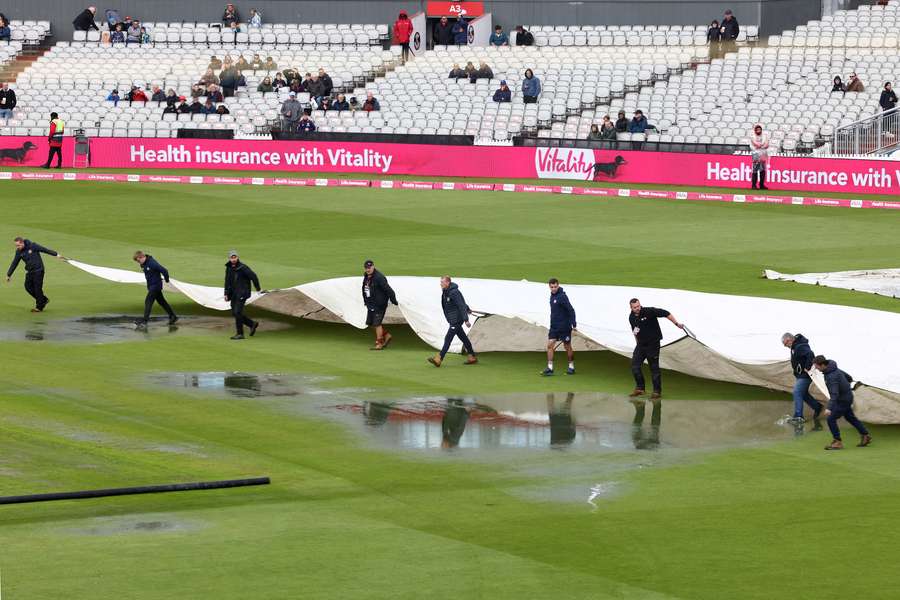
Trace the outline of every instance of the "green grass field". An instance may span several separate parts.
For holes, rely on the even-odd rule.
[[[142,288],[110,284],[49,259],[45,291],[52,300],[46,313],[32,316],[20,273],[0,290],[0,432],[0,495],[270,475],[269,487],[22,505],[0,506],[0,580],[4,599],[293,598],[896,598],[900,579],[895,566],[900,555],[900,427],[875,427],[873,447],[826,454],[827,432],[810,433],[789,441],[718,450],[674,452],[521,450],[494,457],[479,452],[397,451],[374,445],[338,421],[303,408],[322,396],[303,394],[281,404],[231,399],[153,385],[147,377],[170,372],[236,371],[333,377],[318,384],[324,392],[364,388],[382,398],[556,391],[627,393],[632,385],[627,360],[607,353],[580,354],[577,377],[539,378],[540,354],[486,354],[478,367],[433,369],[424,360],[431,350],[404,328],[388,352],[370,353],[371,334],[346,326],[291,320],[256,311],[266,324],[252,341],[230,342],[230,330],[151,335],[150,339],[104,343],[29,341],[15,337],[40,323],[107,314],[140,314]],[[898,267],[900,214],[884,211],[592,198],[536,194],[67,183],[5,182],[0,236],[11,259],[13,237],[20,234],[88,263],[128,268],[138,247],[153,254],[182,281],[218,285],[228,249],[237,248],[268,289],[361,272],[362,260],[372,257],[387,275],[435,275],[542,280],[554,276],[571,283],[653,286],[853,305],[899,311],[897,300],[760,279],[764,266],[787,272]],[[788,406],[788,395],[666,373],[666,398],[688,400],[767,400]],[[522,488],[548,488],[613,477],[619,490],[596,505],[522,495]],[[170,296],[176,310],[185,315],[210,315],[182,297]]]

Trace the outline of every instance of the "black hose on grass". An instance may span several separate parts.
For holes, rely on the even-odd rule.
[[[202,482],[157,485],[64,492],[11,496],[0,497],[0,505],[50,501],[94,498],[129,495],[172,492],[217,489],[271,484],[268,476],[255,478]]]

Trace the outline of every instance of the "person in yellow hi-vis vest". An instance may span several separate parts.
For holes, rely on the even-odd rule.
[[[49,146],[49,151],[47,160],[43,167],[49,169],[54,155],[58,158],[56,168],[62,168],[62,149],[65,126],[65,122],[59,118],[58,113],[52,112],[50,115],[50,126],[48,138]]]

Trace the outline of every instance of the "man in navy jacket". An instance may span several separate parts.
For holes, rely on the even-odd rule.
[[[838,368],[836,362],[820,355],[815,357],[814,362],[816,368],[823,373],[829,394],[829,403],[826,412],[828,425],[834,439],[830,445],[824,448],[828,450],[844,449],[840,432],[836,421],[843,416],[862,436],[858,447],[868,446],[872,440],[868,431],[855,415],[852,408],[854,397],[851,384],[852,378],[846,373]]]
[[[809,405],[814,411],[813,420],[818,419],[823,409],[823,405],[812,397],[809,391],[812,382],[809,372],[813,367],[815,355],[810,346],[809,340],[799,333],[795,334],[785,333],[782,337],[782,344],[791,350],[791,365],[795,380],[793,391],[794,409],[793,420],[796,424],[804,422],[803,413],[803,403]]]
[[[139,264],[144,274],[148,291],[145,300],[143,318],[136,321],[136,325],[140,328],[146,327],[149,320],[154,301],[159,304],[169,316],[169,324],[173,325],[177,322],[178,318],[171,307],[163,296],[163,279],[167,284],[169,280],[169,271],[149,255],[138,249],[132,259]]]
[[[542,376],[552,376],[554,372],[553,360],[556,348],[559,342],[563,343],[567,354],[568,362],[567,374],[571,375],[575,374],[574,354],[571,342],[572,332],[577,329],[577,325],[575,311],[557,278],[552,278],[548,281],[550,292],[550,324],[547,347],[547,368],[542,372]]]
[[[6,281],[9,282],[19,263],[24,261],[26,273],[24,285],[25,289],[36,301],[36,306],[30,312],[42,312],[49,301],[43,292],[44,266],[41,254],[47,254],[64,260],[64,257],[53,250],[44,247],[36,243],[21,237],[15,237],[14,244],[16,249],[14,258],[8,270]]]
[[[457,284],[452,282],[450,276],[442,276],[440,282],[442,293],[441,300],[443,312],[449,326],[442,348],[438,355],[428,358],[428,361],[436,367],[440,367],[454,337],[458,337],[463,344],[468,357],[464,364],[470,365],[478,362],[472,345],[463,328],[463,323],[467,327],[471,327],[468,316],[471,312]]]

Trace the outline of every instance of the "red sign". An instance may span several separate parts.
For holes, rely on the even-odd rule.
[[[444,16],[456,18],[462,16],[469,18],[480,16],[484,14],[484,3],[480,1],[465,1],[457,2],[435,1],[430,0],[427,2],[426,13],[428,17],[439,17]]]

